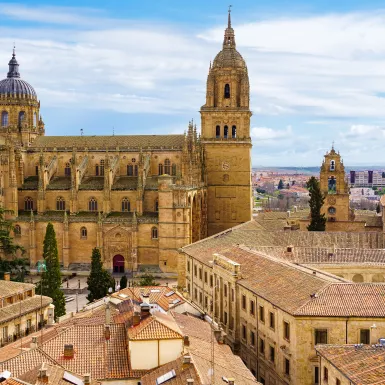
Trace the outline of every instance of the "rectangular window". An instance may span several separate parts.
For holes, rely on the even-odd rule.
[[[194,276],[197,277],[197,267],[198,266],[194,265]]]
[[[7,341],[8,339],[8,326],[6,326],[2,328],[2,337],[4,341]]]
[[[200,292],[199,297],[199,303],[202,304],[203,302],[203,296],[202,292]]]
[[[328,370],[325,366],[323,372],[323,380],[326,382],[328,382]]]
[[[190,261],[187,261],[187,269],[190,274]]]
[[[265,341],[261,338],[260,337],[259,344],[259,352],[264,355],[265,351]]]
[[[290,341],[290,324],[288,322],[284,322],[284,338],[289,341]]]
[[[213,277],[214,276],[210,275],[210,287],[213,287]]]
[[[271,327],[274,331],[275,329],[275,314],[271,312],[269,312],[269,323],[270,329]]]
[[[270,361],[274,363],[275,361],[275,348],[272,346],[270,346],[270,358],[269,356]]]
[[[191,286],[189,282],[187,287],[188,289],[187,288],[189,294],[190,292],[191,294]]]
[[[204,273],[204,281],[207,285],[208,279],[208,275],[206,271]]]
[[[250,300],[250,314],[254,316],[255,314],[255,304],[254,300]]]
[[[370,344],[370,330],[368,329],[361,329],[360,332],[360,343],[363,344]]]
[[[233,303],[235,298],[234,294],[234,290],[232,287],[231,292],[231,300]]]
[[[242,337],[245,341],[247,337],[246,334],[246,326],[244,325],[242,325]]]
[[[242,309],[246,310],[246,296],[244,295],[242,295]]]
[[[197,300],[198,294],[197,295],[197,290],[195,287],[194,292],[194,299]]]
[[[224,297],[227,297],[227,286],[225,283],[224,288]]]
[[[252,330],[250,333],[250,343],[253,347],[255,344],[255,334]]]
[[[227,325],[228,321],[228,317],[227,312],[224,312],[224,324]]]
[[[202,280],[202,268],[199,268],[199,279]]]
[[[285,366],[284,371],[285,369],[285,373],[288,377],[290,374],[290,359],[289,361],[286,357],[284,363]]]
[[[327,344],[327,330],[325,329],[316,329],[315,332],[315,345],[320,344]]]
[[[17,336],[19,336],[21,328],[20,329],[20,324],[16,324],[15,327],[15,332]]]
[[[259,320],[264,323],[265,321],[265,315],[264,308],[263,306],[259,306]]]
[[[341,385],[341,381],[338,379],[336,379],[336,385]]]
[[[205,296],[205,305],[204,305],[207,310],[208,304],[208,298],[209,297]]]
[[[32,320],[30,319],[29,318],[26,322],[26,325],[27,329],[31,329],[32,324]]]
[[[319,367],[317,366],[315,367],[314,368],[314,384],[317,384],[315,385],[319,384]]]

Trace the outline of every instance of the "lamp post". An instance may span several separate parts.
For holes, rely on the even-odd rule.
[[[42,274],[40,284],[40,293],[41,299],[40,314],[41,332],[41,345],[43,341],[43,322],[42,303],[42,280],[43,272],[47,272],[46,263],[44,259],[42,261],[38,261],[37,266],[37,272],[39,273],[41,272]]]

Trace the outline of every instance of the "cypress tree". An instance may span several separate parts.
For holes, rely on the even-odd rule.
[[[65,300],[63,292],[61,290],[61,276],[57,244],[55,231],[52,223],[48,223],[44,240],[43,255],[46,266],[46,271],[43,271],[41,283],[42,287],[42,294],[51,297],[53,300],[53,304],[55,307],[55,319],[65,314]]]
[[[114,290],[115,283],[114,279],[108,271],[104,269],[102,264],[100,251],[98,248],[94,248],[92,252],[91,263],[91,271],[87,281],[89,293],[87,297],[88,301],[92,302],[93,301],[102,298],[107,295],[108,291],[110,287]]]
[[[277,187],[279,190],[284,188],[284,185],[282,180],[280,180],[278,184],[278,187]]]
[[[120,289],[123,289],[127,287],[127,277],[124,275],[123,275],[120,280]]]
[[[307,228],[309,232],[310,231],[325,231],[326,223],[326,218],[324,214],[321,214],[321,209],[324,202],[324,197],[321,191],[319,182],[313,175],[307,182],[307,186],[310,195],[310,199],[309,203],[311,215],[311,221]]]

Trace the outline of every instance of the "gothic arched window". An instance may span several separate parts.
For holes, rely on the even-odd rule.
[[[129,212],[130,210],[130,203],[129,199],[125,197],[125,198],[122,199],[121,208],[123,213],[124,212]]]
[[[158,168],[158,175],[163,175],[163,164],[159,163]]]
[[[25,113],[24,111],[21,111],[19,112],[18,123],[19,126],[20,128],[25,119]]]
[[[133,176],[133,165],[131,164],[130,163],[127,167],[127,175],[129,176]]]
[[[24,201],[24,207],[26,211],[30,211],[33,210],[33,199],[30,197],[26,197]]]
[[[177,175],[177,168],[176,164],[172,164],[172,175],[175,176]]]
[[[218,124],[216,127],[216,138],[220,138],[220,127]]]
[[[39,174],[39,166],[37,165],[35,165],[35,173],[37,177]]]
[[[224,127],[224,138],[227,139],[228,137],[228,127],[226,124]]]
[[[229,97],[230,99],[230,86],[229,84],[225,84],[224,93],[224,98],[228,99]]]
[[[65,166],[65,171],[64,169],[65,173],[65,176],[70,176],[71,174],[71,168],[70,163],[66,163]]]
[[[8,125],[8,113],[7,111],[3,111],[1,115],[1,126],[3,127],[7,127]]]
[[[15,225],[14,228],[14,233],[15,237],[20,237],[21,235],[21,229],[20,225]]]
[[[236,138],[236,127],[234,124],[232,127],[232,138]]]
[[[164,164],[164,173],[170,175],[171,173],[171,164],[169,159],[165,159]]]
[[[96,211],[98,210],[98,206],[97,201],[94,197],[90,198],[89,203],[89,211]]]
[[[100,176],[104,176],[104,166],[105,162],[106,161],[102,160],[100,162],[100,167],[99,172],[100,170]]]
[[[64,211],[65,209],[65,201],[63,197],[58,197],[56,201],[56,210],[60,211]]]
[[[158,198],[155,202],[155,212],[158,212],[159,208]]]
[[[82,227],[80,230],[80,238],[83,239],[87,239],[87,231],[86,227]]]
[[[138,176],[138,165],[134,165],[134,176]]]
[[[158,239],[158,229],[155,227],[153,227],[151,231],[151,235],[152,239]]]

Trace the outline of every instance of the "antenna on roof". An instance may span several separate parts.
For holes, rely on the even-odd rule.
[[[83,128],[81,128],[80,131],[81,136],[83,136]]]

